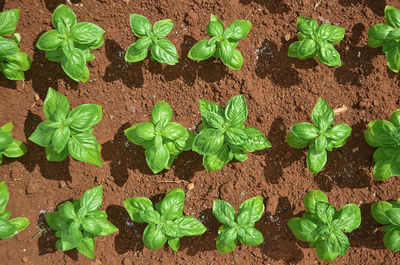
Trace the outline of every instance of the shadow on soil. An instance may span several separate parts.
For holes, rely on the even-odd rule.
[[[16,89],[17,87],[17,82],[12,80],[7,79],[2,73],[0,76],[0,85],[1,87],[5,87],[11,89]],[[3,9],[1,8],[0,8],[1,11]]]
[[[290,9],[288,5],[286,4],[284,0],[272,0],[274,1],[268,0],[240,0],[240,3],[246,5],[247,5],[253,2],[264,6],[268,9],[268,11],[274,14],[281,14],[290,11]]]
[[[315,180],[321,190],[326,191],[330,191],[335,184],[341,188],[351,188],[353,189],[370,187],[372,184],[372,180],[368,170],[373,168],[373,163],[372,158],[374,149],[365,143],[363,131],[366,127],[365,123],[358,123],[352,127],[352,133],[347,142],[342,148],[335,149],[331,152],[328,152],[328,158],[327,163],[323,171],[315,175]],[[361,146],[360,143],[364,143]]]
[[[32,172],[38,164],[41,174],[46,178],[52,180],[58,180],[71,181],[72,179],[69,170],[69,162],[70,158],[68,156],[63,162],[53,162],[47,161],[45,153],[44,148],[28,140],[25,144],[27,148],[27,151],[25,155],[17,159],[17,161],[21,162],[28,171]],[[30,111],[28,111],[28,114],[24,124],[24,131],[26,139],[32,134],[38,125],[43,120],[39,116],[34,114]]]
[[[202,162],[202,156],[194,152],[190,151],[183,151],[174,162],[172,167],[174,168],[174,175],[178,177],[178,178],[182,180],[189,181],[193,178],[196,172],[200,171],[205,170],[203,165]]]
[[[51,11],[53,12],[56,7],[61,4],[65,4],[67,2],[64,0],[45,0],[46,8]],[[71,3],[74,4],[82,2],[82,0],[70,0]]]
[[[359,45],[361,39],[366,30],[365,26],[361,23],[357,23],[350,31],[352,36],[348,39],[345,38],[339,45],[338,51],[340,52],[343,65],[335,69],[335,77],[338,83],[345,85],[354,85],[360,87],[362,86],[362,79],[368,76],[374,71],[374,67],[370,61],[377,55],[381,48],[373,49],[368,46],[363,44]]]
[[[384,15],[384,11],[386,4],[386,0],[339,0],[339,4],[346,6],[356,5],[356,4],[360,3],[363,5],[365,5],[372,10],[375,14],[379,16],[383,16]]]
[[[124,133],[124,130],[130,127],[130,123],[126,123],[121,126],[115,135],[113,140],[108,141],[102,145],[101,156],[106,161],[111,161],[110,168],[110,172],[115,182],[118,186],[122,187],[128,179],[129,175],[128,169],[138,169],[143,174],[152,175],[151,171],[148,167],[146,163],[144,152],[143,148],[134,144],[127,139]]]

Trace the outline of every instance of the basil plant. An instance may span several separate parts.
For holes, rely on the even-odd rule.
[[[327,102],[321,98],[319,98],[312,112],[312,120],[316,126],[310,123],[300,123],[296,124],[291,127],[291,132],[286,136],[286,140],[289,145],[295,148],[304,148],[309,146],[306,162],[307,162],[307,167],[311,173],[318,173],[323,169],[327,161],[327,151],[331,151],[335,148],[339,148],[345,145],[347,139],[350,135],[352,130],[349,125],[342,123],[338,123],[332,126],[331,125],[334,120],[334,112]]]
[[[65,160],[69,153],[76,160],[93,164],[97,166],[102,167],[100,152],[101,147],[93,134],[93,126],[99,123],[102,117],[102,106],[94,104],[83,104],[76,107],[70,112],[70,105],[67,98],[50,87],[44,102],[44,113],[47,120],[40,123],[29,138],[29,140],[45,148],[46,156],[47,160],[56,162]]]
[[[140,38],[130,46],[126,51],[125,60],[128,62],[136,62],[144,60],[148,55],[148,51],[151,50],[151,59],[163,63],[171,65],[178,63],[178,54],[175,46],[168,40],[164,39],[171,31],[174,25],[170,19],[157,21],[153,26],[146,17],[136,14],[131,14],[130,21],[131,28],[135,35]]]
[[[400,52],[399,54],[400,46],[400,10],[399,10],[392,6],[386,6],[384,12],[385,16],[386,24],[377,24],[371,27],[368,31],[369,36],[368,43],[369,47],[375,48],[382,47],[382,51],[386,54],[387,63],[390,69],[395,72],[399,72],[400,68]]]
[[[9,200],[9,191],[5,181],[0,182],[0,183],[0,239],[4,239],[12,237],[24,230],[29,226],[30,222],[26,217],[20,217],[14,218],[9,220],[12,212],[5,210]]]
[[[98,186],[86,191],[83,195],[81,199],[76,199],[72,201],[67,201],[59,205],[57,211],[46,213],[45,216],[46,221],[50,227],[50,229],[56,231],[56,237],[60,238],[56,242],[56,248],[63,251],[67,251],[75,248],[81,253],[90,259],[94,259],[94,251],[96,238],[99,236],[107,236],[119,231],[116,227],[105,219],[108,217],[105,211],[99,211],[102,204],[103,196],[102,186]]]
[[[175,122],[171,122],[172,116],[172,110],[169,104],[163,101],[160,101],[154,105],[151,113],[151,122],[145,122],[136,124],[124,131],[125,134],[130,141],[137,145],[144,146],[145,152],[146,162],[155,175],[165,169],[170,169],[174,161],[182,151],[186,151],[191,150],[192,141],[195,135],[192,131],[185,129],[182,125]]]
[[[400,109],[398,109],[392,113],[390,117],[390,121],[382,120],[377,120],[369,123],[369,128],[364,133],[365,139],[370,146],[377,148],[377,149],[374,153],[373,157],[375,164],[373,174],[376,180],[380,180],[382,181],[392,176],[400,176]]]
[[[20,13],[20,9],[9,9],[11,10],[6,10],[0,13],[0,70],[5,76],[7,78],[11,80],[25,80],[24,70],[25,71],[29,70],[32,61],[29,56],[25,53],[21,52],[18,46],[20,42],[21,38],[18,33],[14,33],[16,29],[19,18]],[[5,37],[13,35],[11,39]]]
[[[325,194],[319,190],[312,190],[304,196],[304,203],[305,209],[310,213],[305,213],[300,217],[291,218],[288,222],[288,226],[295,236],[301,241],[308,242],[311,248],[316,248],[318,258],[325,261],[333,261],[339,256],[344,256],[349,248],[349,241],[345,233],[350,233],[361,225],[361,212],[359,207],[355,204],[348,204],[337,210],[336,207],[330,204]]]
[[[155,204],[155,208],[152,203],[148,198],[140,197],[133,197],[123,202],[125,207],[132,220],[139,223],[148,223],[143,234],[143,240],[145,247],[151,250],[156,250],[162,248],[167,241],[173,251],[178,251],[180,246],[180,238],[187,236],[198,236],[203,234],[206,230],[206,228],[200,221],[193,217],[183,215],[183,210],[185,198],[185,193],[180,187],[167,192],[163,200]]]
[[[51,61],[60,62],[63,70],[70,78],[78,82],[86,82],[89,78],[89,70],[85,62],[92,61],[95,57],[90,51],[90,49],[97,49],[102,46],[104,42],[103,35],[105,31],[100,27],[92,23],[86,22],[77,23],[77,19],[75,14],[70,7],[61,4],[54,10],[52,18],[52,24],[55,29],[48,31],[41,35],[36,45],[38,49],[45,51],[46,58]]]
[[[26,153],[26,146],[21,141],[17,140],[12,137],[12,132],[13,124],[10,122],[0,127],[0,166],[2,163],[3,159],[3,155],[7,157],[12,158],[20,157]]]
[[[385,226],[382,228],[385,233],[383,240],[385,246],[392,251],[396,252],[400,250],[400,198],[396,201],[388,201],[390,202],[382,201],[374,203],[371,207],[371,211],[372,215],[377,222]]]
[[[222,167],[233,159],[240,161],[245,161],[248,157],[244,151],[251,152],[271,147],[271,145],[262,132],[253,127],[245,127],[244,124],[247,118],[248,112],[245,99],[243,95],[238,95],[231,98],[227,103],[224,109],[217,104],[206,100],[200,100],[200,110],[202,118],[202,123],[199,129],[200,133],[194,138],[192,150],[202,155],[204,167],[209,171],[216,171],[222,169]]]
[[[225,253],[231,252],[235,249],[237,244],[239,241],[243,244],[253,246],[259,245],[265,241],[260,231],[255,228],[255,222],[259,220],[262,216],[264,211],[263,197],[257,196],[244,201],[240,206],[237,215],[232,205],[222,200],[213,200],[213,213],[217,220],[223,224],[219,227],[216,245],[218,252]]]
[[[319,26],[317,22],[313,19],[300,16],[298,19],[296,24],[299,31],[298,36],[299,41],[297,41],[291,44],[288,51],[288,56],[302,59],[313,58],[317,56],[319,62],[331,66],[342,66],[340,55],[333,45],[339,43],[344,37],[345,29],[337,26],[326,24]]]
[[[213,56],[216,58],[220,58],[225,65],[234,70],[240,70],[243,64],[243,57],[240,51],[236,49],[239,40],[244,39],[248,34],[252,25],[250,21],[244,20],[238,20],[234,21],[225,29],[223,22],[218,19],[215,15],[211,14],[210,17],[210,21],[207,26],[207,34],[212,38],[202,40],[195,44],[189,51],[188,56],[190,59],[199,61],[207,59]]]

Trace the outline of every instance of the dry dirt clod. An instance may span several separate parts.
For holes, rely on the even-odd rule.
[[[25,255],[22,259],[23,262],[26,263],[28,262],[28,259]]]
[[[343,105],[342,107],[335,108],[334,111],[334,115],[338,115],[342,113],[347,111],[348,110],[347,106]]]
[[[187,184],[187,189],[190,191],[194,189],[194,183],[191,183]]]
[[[64,188],[66,185],[65,181],[60,181],[58,186],[60,187],[58,188]]]
[[[34,97],[36,101],[39,101],[40,99],[39,95],[36,93],[34,93]]]

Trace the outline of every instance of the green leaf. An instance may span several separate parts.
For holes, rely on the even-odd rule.
[[[95,239],[91,237],[83,237],[80,243],[77,247],[77,250],[82,254],[91,259],[95,258],[94,257],[94,251],[95,243]]]
[[[206,228],[200,221],[193,217],[189,216],[184,216],[174,220],[178,228],[180,233],[184,236],[198,236],[203,234],[206,230]]]
[[[45,147],[46,159],[49,161],[57,162],[64,161],[66,157],[67,157],[69,153],[68,146],[67,146],[59,153],[56,151],[55,151],[53,146],[48,146],[50,147]]]
[[[56,49],[57,50],[51,51],[46,51],[45,54],[46,59],[48,59],[50,61],[57,62],[61,62],[61,60],[64,55],[64,53],[61,47],[61,46]]]
[[[64,150],[68,143],[70,139],[70,130],[68,127],[64,127],[56,130],[52,138],[52,143],[53,147],[56,152],[60,153]]]
[[[390,116],[390,121],[395,127],[399,128],[400,126],[400,109],[396,109],[398,110],[393,111]]]
[[[351,232],[360,226],[361,222],[361,213],[360,209],[357,205],[353,204],[349,204],[340,208],[339,212],[338,210],[337,218],[344,221],[346,225],[342,228],[344,232],[349,233]]]
[[[62,68],[67,75],[72,79],[78,82],[82,81],[85,82],[87,81],[85,77],[86,58],[84,54],[81,50],[77,48],[73,48],[69,53],[64,55],[61,60],[61,62]]]
[[[228,228],[220,234],[218,236],[222,243],[228,245],[232,242],[235,242],[237,238],[238,235],[236,229],[232,228]]]
[[[233,52],[233,56],[229,64],[227,64],[227,66],[234,70],[240,70],[243,64],[243,57],[240,51],[236,49],[234,49]]]
[[[90,233],[94,235],[97,235],[101,233],[102,229],[100,225],[96,219],[84,219],[82,223],[83,228],[85,231]]]
[[[385,8],[384,12],[386,21],[389,25],[398,28],[400,28],[400,10],[399,10],[392,6],[387,5]]]
[[[318,130],[310,123],[297,123],[290,128],[297,137],[308,141],[315,138],[319,136]]]
[[[249,152],[252,152],[258,150],[263,150],[263,149],[272,147],[272,146],[263,133],[257,129],[253,127],[250,126],[243,129],[247,136],[247,139],[245,143],[241,145],[243,149]]]
[[[92,134],[88,133],[80,133],[72,136],[68,144],[68,148],[69,152],[74,159],[84,162],[90,163],[97,166],[102,167],[102,164],[100,156],[100,148],[99,144],[96,139]]]
[[[167,241],[167,237],[164,235],[162,231],[161,226],[158,226],[150,224],[145,228],[143,235],[143,240],[144,244],[148,249],[152,250],[156,250],[161,248]]]
[[[146,36],[147,35],[152,32],[152,26],[148,19],[145,17],[141,15],[135,14],[131,14],[130,17],[130,24],[131,28],[135,35],[142,37]]]
[[[10,35],[14,33],[16,29],[20,14],[20,9],[10,9],[4,11],[0,13],[0,35],[2,36],[6,36]]]
[[[195,138],[193,144],[193,151],[194,151],[202,155],[206,155],[213,154],[217,153],[222,147],[224,143],[224,136],[221,132],[220,130],[209,128],[207,128],[200,132]]]
[[[218,20],[218,17],[213,14],[210,14],[210,22],[218,22],[224,29],[225,27],[223,23],[219,18]]]
[[[393,32],[393,27],[389,25],[381,24],[375,24],[377,25],[373,25],[368,31],[368,33],[370,37],[371,38],[378,41],[382,41],[386,40],[387,37],[392,30]]]
[[[224,30],[224,26],[220,23],[216,21],[210,21],[207,25],[207,33],[208,35],[213,37],[215,36],[219,36],[223,34]]]
[[[385,148],[381,147],[376,150],[374,154],[374,160],[376,163],[374,167],[374,175],[375,179],[380,180],[384,180],[390,177],[391,176],[395,175],[392,171],[392,165],[395,165],[393,157],[398,157],[399,153],[396,148]]]
[[[397,146],[397,142],[395,138],[393,136],[396,131],[396,127],[391,123],[387,121],[383,120],[377,120],[368,124],[374,137],[372,141],[381,147],[393,147]]]
[[[52,23],[54,27],[60,30],[59,25],[61,21],[68,27],[69,31],[77,22],[76,16],[74,12],[73,12],[71,8],[63,4],[61,4],[54,10],[52,18]]]
[[[7,79],[16,81],[21,80],[25,80],[25,76],[23,71],[19,69],[17,65],[8,63],[4,63],[2,66],[2,69],[1,67],[0,72],[2,71],[4,75]]]
[[[185,194],[183,190],[179,189],[182,192],[177,192],[167,193],[165,197],[161,202],[161,205],[160,212],[165,219],[169,220],[173,220],[177,218],[179,218],[183,216],[183,208],[185,200]]]
[[[261,219],[264,209],[263,199],[261,196],[258,196],[248,199],[241,204],[238,210],[238,216],[242,214],[240,213],[246,209],[250,209],[249,218],[249,222],[253,223]]]
[[[400,29],[396,28],[391,31],[390,32],[387,36],[387,39],[390,40],[396,40],[400,38]]]
[[[329,43],[322,43],[319,48],[319,50],[317,54],[318,60],[321,63],[326,64],[329,66],[341,66],[342,64],[339,52],[335,49],[333,45]]]
[[[29,226],[30,222],[26,217],[16,217],[18,218],[14,218],[8,221],[15,226],[16,233],[18,233],[24,230]]]
[[[212,127],[212,125],[208,122],[209,118],[209,113],[212,113],[218,116],[223,117],[224,117],[224,109],[217,104],[216,103],[200,99],[199,102],[200,108],[200,112],[202,117],[202,121],[208,126],[206,127]],[[220,121],[221,119],[218,118]],[[213,118],[216,119],[218,119],[217,118]]]
[[[247,36],[250,30],[252,25],[250,21],[244,20],[235,20],[237,21],[233,21],[228,27],[232,32],[232,34],[230,38],[237,41],[240,40],[241,40]]]
[[[156,174],[160,172],[166,168],[170,157],[170,154],[166,147],[162,145],[158,148],[154,145],[144,151],[146,152],[145,153],[146,159],[147,164],[154,174]]]
[[[225,124],[225,118],[219,114],[214,112],[208,111],[210,112],[206,112],[204,116],[202,114],[202,119],[208,126],[209,127],[216,129],[218,129],[222,128]]]
[[[13,141],[6,149],[2,151],[5,156],[10,158],[14,158],[19,157],[25,154],[26,152],[26,146],[21,142],[17,140],[13,140]]]
[[[152,202],[147,198],[141,197],[133,197],[123,202],[125,208],[133,221],[142,223],[145,222],[141,216],[141,213],[146,211],[150,211],[154,210]]]
[[[345,29],[334,25],[324,24],[320,26],[317,31],[317,36],[318,36],[322,39],[327,41],[332,44],[335,44],[341,41],[344,37],[345,33]]]
[[[300,16],[297,21],[296,24],[299,31],[304,34],[308,36],[309,36],[314,33],[317,29],[318,27],[318,23],[314,20],[310,18],[307,18]]]
[[[352,130],[350,126],[346,124],[342,123],[338,123],[328,130],[326,136],[335,141],[340,141],[345,139],[349,137],[351,133]]]
[[[5,221],[9,220],[10,216],[11,216],[11,212],[9,211],[5,211],[1,213],[0,214],[0,219]]]
[[[0,151],[4,151],[6,149],[11,145],[14,140],[9,134],[4,132],[0,131]]]
[[[225,39],[218,43],[218,48],[220,57],[223,63],[226,65],[230,64],[230,63],[233,58],[233,49],[228,40]]]
[[[393,208],[393,204],[390,203],[385,201],[381,201],[379,202],[375,202],[371,207],[371,213],[375,220],[381,224],[383,225],[387,225],[391,224],[391,223],[386,213],[387,211],[388,210]]]
[[[64,36],[61,34],[56,30],[49,30],[51,31],[46,32],[40,36],[39,40],[37,42],[36,47],[41,50],[48,51],[53,51],[60,47],[61,45],[64,40]]]
[[[150,46],[151,42],[150,42],[146,48],[140,49],[138,48],[146,46],[143,44],[147,44],[147,41],[151,39],[144,37],[140,39],[132,44],[127,50],[125,56],[125,61],[130,62],[136,62],[144,60],[147,57],[148,53],[148,47]],[[139,43],[139,40],[143,40],[141,41]]]
[[[229,128],[225,133],[226,141],[227,139],[228,143],[239,146],[247,142],[247,136],[246,132],[242,129],[236,128]]]
[[[67,220],[66,220],[60,216],[58,212],[50,212],[45,214],[45,218],[47,223],[51,229],[55,231],[59,231],[65,229],[66,229],[67,225]]]
[[[67,220],[75,220],[77,217],[74,206],[71,201],[66,201],[58,206],[58,212],[60,217]]]
[[[217,171],[223,168],[223,166],[229,162],[230,160],[230,152],[227,147],[222,147],[217,153],[209,155],[204,155],[203,158],[203,164],[206,170],[209,171]]]
[[[172,19],[164,19],[166,20],[161,20],[156,22],[153,26],[153,33],[156,38],[163,38],[167,36],[171,31],[174,25],[171,20]]]
[[[259,245],[264,242],[264,240],[263,236],[260,231],[253,227],[249,227],[247,228],[243,228],[238,231],[238,234],[242,243],[246,245],[253,246]]]
[[[389,50],[386,55],[389,68],[393,71],[397,73],[400,69],[400,44],[396,43],[398,44],[390,49]]]
[[[289,227],[292,232],[299,240],[309,242],[314,242],[315,240],[315,232],[318,227],[315,223],[310,220],[303,218],[295,217],[289,219],[288,224]]]
[[[101,185],[100,185],[86,191],[82,197],[80,201],[81,208],[85,208],[89,214],[90,211],[91,212],[99,210],[101,206],[103,198],[103,189]]]
[[[44,113],[47,119],[53,121],[64,121],[66,118],[68,114],[70,106],[68,99],[62,94],[56,91],[52,88],[50,87],[44,102]]]
[[[5,210],[9,200],[9,191],[5,181],[1,181],[0,184],[0,213],[3,213]]]
[[[168,244],[171,248],[173,251],[177,252],[179,250],[180,246],[180,239],[178,238],[169,238],[168,240]]]
[[[333,217],[336,211],[336,208],[332,205],[326,202],[323,202],[319,201],[317,202],[316,203],[316,208],[315,206],[317,216],[322,222],[326,224],[330,224],[333,220]]]
[[[233,153],[234,159],[235,159],[241,162],[246,161],[248,158],[247,154],[246,154],[242,151],[238,151]]]
[[[88,22],[82,22],[75,25],[74,25],[71,31],[72,35],[72,39],[79,44],[88,45],[95,43],[98,39],[103,38],[103,35],[105,31],[100,27],[92,23]]]
[[[97,223],[99,224],[101,228],[101,232],[97,234],[100,236],[107,236],[112,234],[120,230],[111,223],[108,221],[104,219],[97,219]]]
[[[61,250],[65,251],[70,250],[77,247],[82,239],[82,233],[77,227],[76,229],[71,226],[69,226],[69,228],[61,231]]]
[[[158,62],[165,63],[171,65],[178,63],[178,55],[177,51],[175,47],[170,41],[165,39],[161,39],[151,46],[151,52],[152,58],[158,61]]]
[[[8,65],[18,68],[18,70],[25,71],[29,70],[30,67],[32,62],[29,56],[26,54],[22,52],[18,52],[11,55],[8,55],[6,58]]]
[[[199,61],[200,60],[204,60],[209,58],[212,57],[216,50],[216,44],[208,45],[208,40],[206,39],[204,40],[202,40],[194,45],[189,51],[188,56],[190,59]]]
[[[287,143],[292,147],[297,148],[304,148],[309,144],[310,140],[305,139],[301,138],[298,136],[293,132],[289,132],[286,136],[285,138]]]
[[[153,140],[155,136],[154,126],[152,123],[148,122],[142,122],[144,123],[140,123],[136,124],[129,128],[124,131],[125,134],[130,141],[137,145],[143,145],[147,143],[148,142]]]
[[[225,118],[227,122],[228,123],[229,123],[231,127],[241,128],[241,127],[245,122],[247,118],[248,112],[245,98],[242,94],[232,97],[227,103],[225,109]]]
[[[328,145],[327,138],[325,136],[321,135],[318,137],[314,139],[316,140],[313,140],[315,145],[315,150],[317,153],[321,153],[324,152]]]
[[[220,223],[225,224],[229,224],[234,221],[235,215],[235,211],[232,205],[222,200],[214,200],[213,203],[213,213],[216,218]]]
[[[15,235],[16,234],[16,230],[14,225],[11,223],[7,221],[0,219],[0,239],[3,239],[11,237]]]
[[[173,122],[169,122],[164,128],[162,131],[162,136],[168,139],[172,140],[176,140],[182,137],[187,133],[185,128],[180,124]]]
[[[3,58],[7,56],[18,52],[19,50],[17,46],[13,40],[8,39],[1,37],[0,38],[0,58]]]
[[[400,226],[400,208],[390,208],[392,209],[387,209],[385,213],[391,224],[398,226]]]
[[[307,210],[311,213],[316,213],[316,206],[317,202],[327,202],[328,204],[328,199],[324,193],[320,190],[310,190],[304,197],[304,205],[306,210]]]
[[[373,39],[375,38],[370,37],[368,40],[368,45],[372,48],[376,48],[381,47],[384,43],[384,41]]]
[[[384,235],[383,242],[384,240],[384,245],[389,249],[393,251],[400,251],[400,229],[393,229]]]
[[[312,111],[312,119],[317,128],[324,132],[326,131],[333,122],[334,120],[334,114],[333,110],[325,100],[321,98],[319,98],[315,106]]]
[[[291,43],[288,50],[288,57],[297,58],[299,58],[300,57],[298,51],[299,46],[301,42],[302,41],[297,41],[292,43]]]
[[[47,147],[51,145],[53,135],[58,128],[60,127],[59,123],[48,120],[40,123],[32,134],[29,138],[29,140],[43,147]]]
[[[92,127],[99,123],[102,117],[102,107],[101,105],[91,104],[82,104],[73,109],[68,116],[68,118],[72,120],[71,121],[69,125],[71,129],[72,129],[78,132],[85,132]]]
[[[235,237],[235,240],[228,242],[224,242],[221,240],[222,236],[222,234],[217,236],[216,247],[218,251],[218,252],[223,253],[228,253],[233,251],[236,247],[236,243],[237,241]]]
[[[305,38],[298,44],[297,49],[297,53],[298,57],[302,59],[307,58],[314,57],[314,55],[317,49],[317,44],[313,39],[309,38]]]
[[[168,122],[170,122],[172,118],[172,110],[169,104],[164,101],[159,101],[161,102],[158,102],[153,106],[151,114],[151,120],[153,124],[157,124],[160,120],[165,120]]]

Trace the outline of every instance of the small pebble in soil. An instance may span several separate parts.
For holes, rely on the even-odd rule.
[[[247,193],[244,191],[243,190],[240,194],[240,196],[245,196]]]
[[[34,93],[34,97],[36,101],[39,101],[40,99],[39,95],[36,93]]]
[[[65,181],[60,181],[58,186],[60,187],[58,188],[64,188],[66,185]]]
[[[22,259],[22,260],[24,263],[28,262],[28,259],[25,255]]]
[[[187,189],[190,191],[194,189],[194,183],[191,183],[187,184]]]
[[[285,40],[288,41],[289,41],[291,37],[290,34],[286,34],[285,36]]]
[[[279,129],[282,131],[284,131],[285,130],[285,126],[283,125],[279,125]]]
[[[113,120],[114,119],[114,115],[109,115],[110,120]]]

